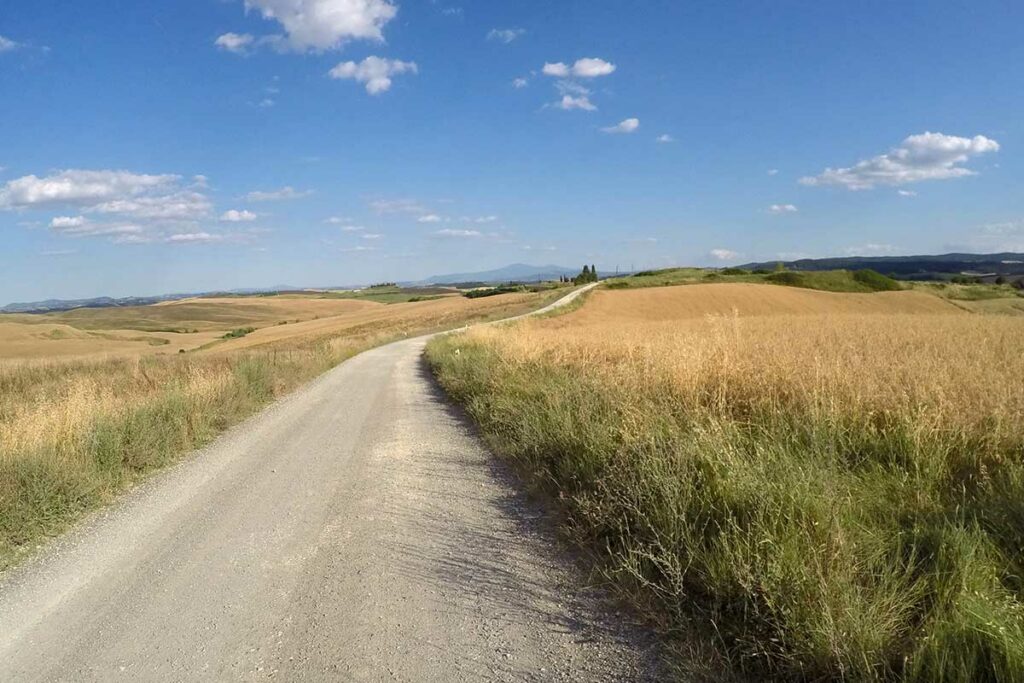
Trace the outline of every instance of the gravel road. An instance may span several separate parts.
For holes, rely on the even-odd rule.
[[[643,680],[657,677],[650,643],[609,606],[601,591],[589,588],[534,506],[519,493],[509,472],[485,449],[463,416],[446,402],[421,359],[426,337],[386,345],[355,357],[223,435],[209,447],[146,482],[116,504],[97,513],[0,580],[0,680],[364,680],[368,681],[585,680]]]

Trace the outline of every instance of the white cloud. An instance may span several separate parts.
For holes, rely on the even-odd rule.
[[[377,249],[375,247],[363,245],[357,245],[357,246],[346,248],[339,250],[342,252],[365,252],[374,251]]]
[[[583,58],[576,61],[572,69],[572,74],[577,77],[586,78],[593,78],[608,75],[612,73],[616,70],[616,66],[602,59],[596,58]]]
[[[901,189],[896,191],[900,196],[905,197],[912,197],[917,196],[917,192],[909,190],[903,190]]]
[[[521,89],[527,87],[529,82],[527,78],[520,77],[513,80],[512,84],[515,89]]]
[[[634,132],[640,127],[640,122],[638,118],[628,118],[613,126],[600,128],[604,133],[620,134],[629,134]]]
[[[274,99],[268,97],[263,99],[256,105],[261,108],[269,108],[275,106],[276,103]]]
[[[589,99],[586,95],[578,96],[567,95],[563,96],[561,100],[553,106],[567,111],[577,109],[588,111],[594,111],[598,109]]]
[[[921,134],[909,136],[897,147],[884,154],[859,162],[851,167],[834,169],[828,168],[817,176],[800,178],[800,182],[805,185],[816,186],[835,186],[853,190],[871,189],[879,185],[894,186],[929,180],[942,180],[975,175],[976,172],[961,166],[972,157],[999,150],[999,145],[996,141],[981,135],[970,138],[951,136],[940,133],[925,132]]]
[[[223,235],[214,234],[204,231],[198,231],[200,232],[178,233],[170,235],[165,239],[166,242],[174,244],[192,244],[222,242],[227,238]]]
[[[798,212],[798,208],[792,204],[773,204],[768,208],[768,212],[772,214],[777,214],[794,213]]]
[[[309,196],[313,191],[300,191],[290,186],[286,186],[277,190],[265,191],[253,191],[248,193],[244,198],[251,202],[255,202],[274,201],[296,199]]]
[[[771,176],[775,176],[779,173],[779,169],[772,168],[767,171],[767,175]]]
[[[350,225],[346,225],[341,227],[341,232],[359,232],[365,230],[364,226]]]
[[[493,29],[488,32],[487,37],[488,40],[498,41],[507,44],[512,42],[526,33],[526,30],[522,28],[508,28],[506,29]]]
[[[392,60],[375,56],[369,56],[359,63],[351,61],[340,63],[330,70],[329,77],[336,79],[352,79],[365,84],[366,90],[370,95],[376,95],[389,90],[392,84],[391,77],[405,73],[418,74],[418,66],[413,62],[406,62],[398,60]]]
[[[339,225],[346,224],[352,221],[350,218],[337,216],[333,216],[324,220],[324,223]]]
[[[481,232],[477,230],[465,229],[457,229],[446,228],[437,231],[433,234],[439,237],[454,238],[474,238],[482,236]]]
[[[731,261],[736,259],[741,255],[738,253],[729,249],[719,248],[710,250],[709,255],[713,258],[720,261]]]
[[[73,207],[86,214],[95,213],[123,216],[134,220],[157,221],[188,221],[203,218],[213,207],[206,195],[199,191],[201,185],[183,186],[180,176],[168,174],[157,175],[139,174],[126,171],[69,169],[55,172],[45,177],[30,175],[11,180],[0,187],[0,209],[28,210]]]
[[[661,135],[656,138],[656,142],[664,144],[671,143],[675,142],[675,138],[671,135],[666,133]]]
[[[222,222],[231,222],[235,223],[240,222],[249,222],[257,220],[258,216],[254,213],[247,210],[240,210],[233,209],[226,211],[219,217]]]
[[[156,175],[136,174],[125,171],[69,169],[57,172],[42,178],[30,175],[12,180],[0,187],[0,208],[14,208],[18,209],[59,205],[83,205],[145,194],[173,187],[181,179],[175,175]]]
[[[146,196],[123,199],[117,199],[97,204],[84,210],[101,213],[123,215],[137,219],[158,220],[196,220],[205,216],[211,211],[212,205],[206,196],[196,191],[184,190],[177,192],[156,196]]]
[[[442,217],[436,214],[426,214],[418,217],[417,221],[421,223],[438,223],[443,221]]]
[[[12,51],[20,47],[20,44],[12,40],[0,35],[0,53]]]
[[[546,75],[561,78],[573,77],[582,78],[593,78],[608,75],[614,72],[617,67],[613,64],[598,58],[581,58],[571,66],[561,62],[545,63],[541,72]]]
[[[484,216],[477,217],[472,221],[479,224],[495,223],[498,219],[498,216],[494,215]]]
[[[383,235],[376,233],[367,233],[360,236],[363,240],[373,240],[382,239]]]
[[[560,62],[554,63],[545,63],[542,68],[542,73],[546,75],[562,78],[568,77],[570,74],[570,67],[564,63]]]
[[[50,223],[50,228],[59,231],[79,228],[84,226],[89,220],[83,216],[79,215],[80,216],[62,216],[54,217]]]
[[[297,51],[315,50],[320,51],[338,49],[346,42],[355,39],[383,41],[382,28],[396,16],[398,7],[388,0],[245,0],[245,9],[256,9],[265,19],[277,21],[285,30],[287,38],[280,38],[277,42]]]
[[[219,36],[214,43],[217,48],[236,54],[245,54],[255,41],[255,39],[251,34],[240,34],[229,32]]]

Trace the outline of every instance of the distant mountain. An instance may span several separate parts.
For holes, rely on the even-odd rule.
[[[33,302],[13,303],[0,307],[0,313],[41,313],[63,311],[81,308],[102,308],[150,305],[166,301],[174,301],[188,298],[221,295],[248,295],[275,292],[302,291],[302,288],[284,285],[271,288],[246,288],[223,291],[192,293],[180,293],[150,296],[132,296],[119,298],[101,297],[71,300],[51,299]]]
[[[939,280],[962,274],[978,276],[1024,276],[1024,253],[1005,252],[992,254],[954,253],[939,255],[881,256],[864,257],[860,256],[794,260],[782,262],[788,269],[809,271],[843,269],[851,270],[869,268],[898,279],[929,280]],[[749,269],[773,269],[778,261],[749,263],[741,267]]]
[[[406,283],[419,285],[428,284],[483,283],[502,283],[514,281],[525,282],[534,282],[540,280],[552,280],[564,275],[570,277],[579,274],[581,267],[569,268],[553,265],[536,266],[518,263],[500,268],[486,271],[437,275],[415,283]]]

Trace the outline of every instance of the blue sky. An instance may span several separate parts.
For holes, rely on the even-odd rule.
[[[596,265],[606,269],[831,255],[1024,250],[1024,4],[1013,2],[493,2],[358,0],[115,0],[88,2],[35,0],[4,3],[0,26],[0,302],[53,297],[142,294],[284,284],[321,286],[419,277],[523,262]]]

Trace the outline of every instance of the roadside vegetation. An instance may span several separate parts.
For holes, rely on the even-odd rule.
[[[872,270],[795,271],[782,269],[752,271],[738,268],[712,269],[686,268],[673,268],[664,270],[642,271],[630,276],[607,279],[605,286],[611,289],[624,289],[718,282],[739,282],[780,285],[837,292],[853,292],[898,291],[905,287],[899,282]]]
[[[861,294],[792,293],[800,302],[832,298],[837,313],[788,314],[774,288],[717,284],[707,295],[743,294],[742,316],[726,299],[715,316],[697,309],[684,318],[671,293],[700,298],[701,287],[629,292],[597,291],[583,308],[568,315],[481,329],[432,341],[427,354],[441,385],[478,421],[487,439],[557,511],[567,535],[594,556],[601,571],[658,624],[680,653],[681,676],[722,669],[757,678],[813,680],[1024,681],[1024,382],[1024,356],[1020,352],[1024,321],[1014,317],[972,315],[915,292]],[[624,280],[706,277],[686,270],[646,274]],[[758,290],[777,308],[750,311]],[[877,301],[871,313],[857,313],[860,301]]]
[[[100,360],[8,361],[0,365],[0,570],[24,556],[43,538],[60,532],[83,513],[108,501],[146,475],[213,439],[217,434],[361,350],[398,338],[521,313],[543,306],[565,291],[554,290],[536,294],[525,293],[473,302],[458,297],[406,305],[363,304],[348,313],[281,324],[278,319],[259,330],[251,326],[210,333],[214,338],[207,349]],[[207,309],[213,320],[239,321],[249,310],[255,320],[263,320],[269,312],[261,308],[249,309],[252,300],[223,299],[217,308]],[[291,309],[306,316],[317,308],[296,299]],[[166,312],[141,311],[146,316],[166,316]],[[276,303],[268,310],[279,316],[282,308]],[[104,341],[89,335],[90,345]],[[6,349],[0,336],[0,358]]]

